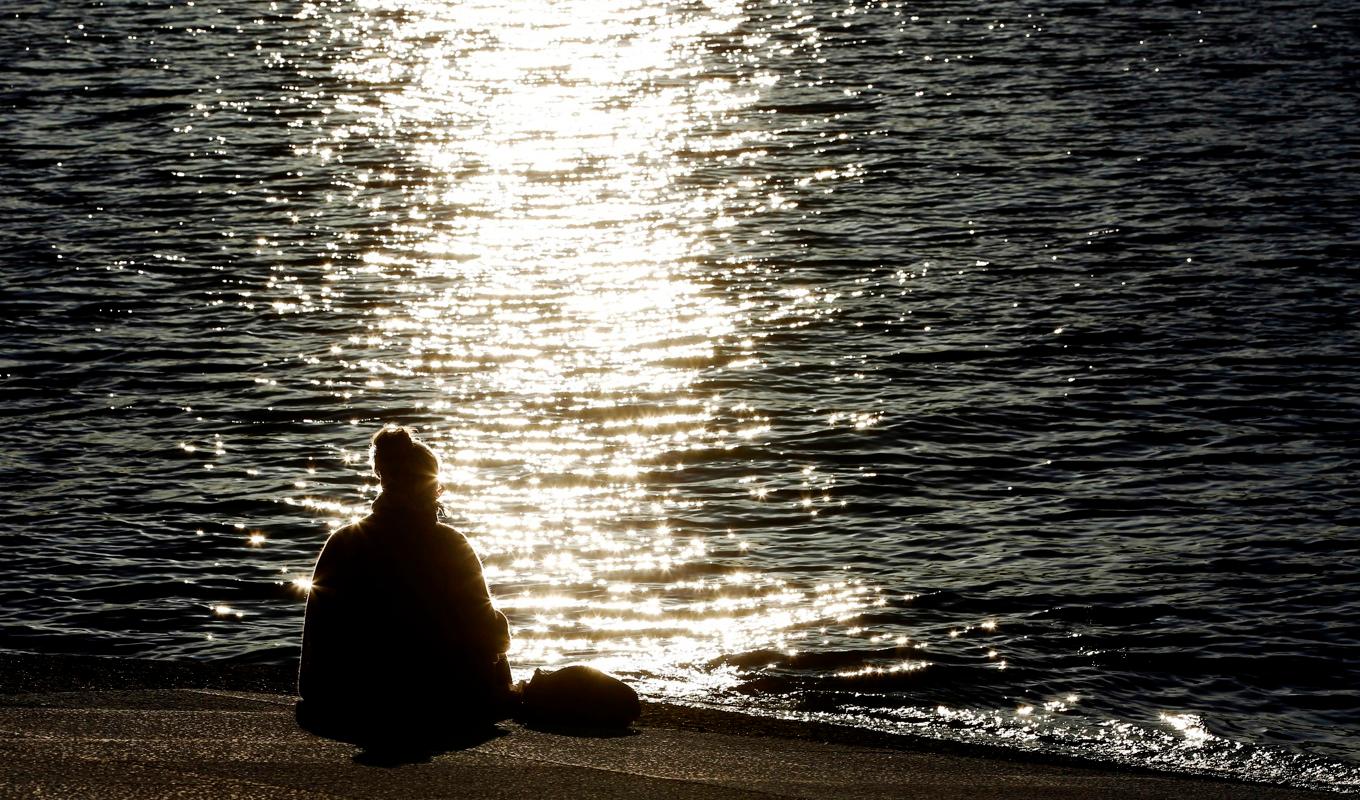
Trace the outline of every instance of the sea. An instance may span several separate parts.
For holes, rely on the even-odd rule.
[[[0,13],[0,650],[277,665],[295,661],[312,565],[330,530],[363,515],[377,492],[367,441],[384,424],[409,425],[441,455],[445,516],[479,551],[491,591],[512,624],[515,677],[579,662],[628,679],[646,698],[1180,772],[1360,792],[1360,280],[1360,15],[1352,2],[864,2],[860,0],[275,0],[13,0]]]

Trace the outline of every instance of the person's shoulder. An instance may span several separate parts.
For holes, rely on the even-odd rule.
[[[323,546],[323,550],[329,550],[338,551],[347,549],[354,546],[367,535],[371,516],[367,516],[363,518],[332,530]]]
[[[475,551],[466,536],[451,526],[443,523],[437,523],[436,528],[440,540],[447,549],[461,559],[468,559],[479,560]]]
[[[456,529],[450,525],[443,523],[436,523],[436,530],[440,536],[455,544],[466,545],[467,541],[466,537]]]
[[[372,515],[367,515],[361,518],[356,519],[347,524],[334,529],[330,535],[330,540],[341,539],[352,539],[362,536],[372,524],[373,519]]]

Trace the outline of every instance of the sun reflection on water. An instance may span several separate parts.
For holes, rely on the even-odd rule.
[[[700,10],[602,3],[445,4],[389,1],[363,3],[358,22],[334,33],[352,48],[338,70],[364,100],[342,99],[305,155],[352,166],[352,181],[332,199],[362,211],[381,234],[367,238],[351,267],[331,266],[334,296],[366,303],[369,329],[326,352],[351,374],[343,396],[401,410],[397,421],[416,424],[444,460],[445,503],[483,557],[489,582],[514,627],[513,662],[523,668],[581,660],[653,681],[649,688],[681,694],[703,684],[735,682],[730,670],[705,668],[719,654],[765,649],[790,652],[807,631],[852,618],[875,602],[875,591],[856,580],[802,584],[763,570],[758,548],[742,538],[715,548],[681,521],[704,512],[680,487],[686,461],[761,436],[769,427],[750,405],[704,388],[704,376],[752,360],[755,342],[740,336],[741,313],[698,268],[714,232],[731,226],[735,186],[700,175],[704,157],[758,159],[763,132],[713,124],[756,102],[773,77],[738,78],[706,73],[706,40],[735,31],[744,18],[739,3],[710,3]],[[292,499],[340,524],[364,512],[365,500],[310,496]],[[376,144],[404,154],[398,163],[372,163]]]

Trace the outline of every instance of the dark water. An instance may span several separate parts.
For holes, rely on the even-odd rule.
[[[1178,769],[1346,790],[1360,783],[1357,458],[1360,217],[1356,14],[1349,3],[996,5],[831,3],[448,5],[393,3],[25,3],[6,7],[0,30],[0,319],[1,627],[8,650],[281,662],[295,657],[304,579],[326,531],[372,499],[362,448],[382,421],[418,425],[445,457],[451,519],[475,541],[514,627],[519,668],[589,660],[625,675],[654,696]]]

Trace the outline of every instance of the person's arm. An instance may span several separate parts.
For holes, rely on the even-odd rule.
[[[305,698],[326,693],[333,688],[339,645],[345,633],[341,629],[343,616],[343,594],[347,557],[346,537],[338,533],[331,536],[323,547],[313,572],[306,605],[298,683],[299,695]]]
[[[450,581],[451,603],[463,629],[460,637],[470,649],[493,657],[506,653],[510,643],[508,622],[504,615],[494,608],[484,577],[480,560],[461,534],[455,533],[455,567]]]

